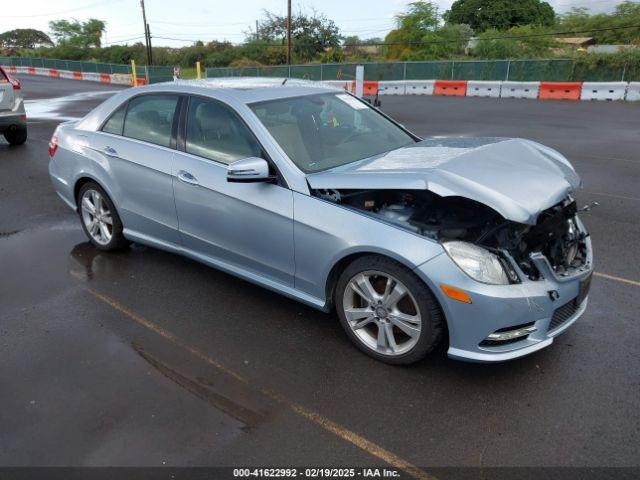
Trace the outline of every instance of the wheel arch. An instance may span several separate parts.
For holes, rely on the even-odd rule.
[[[78,209],[78,195],[82,186],[90,182],[96,183],[99,186],[106,192],[114,206],[118,209],[118,206],[111,191],[106,187],[104,182],[103,182],[91,175],[84,172],[78,176],[74,183],[73,190],[73,199],[75,206],[76,212]]]
[[[330,269],[325,282],[326,309],[331,311],[335,307],[334,302],[334,295],[336,286],[341,273],[350,264],[359,258],[370,255],[380,256],[394,261],[412,271],[417,267],[406,259],[391,252],[382,251],[373,248],[347,252],[335,261]],[[423,281],[428,289],[432,290],[430,285]],[[433,296],[437,299],[436,294],[432,291]],[[439,304],[441,311],[443,309]]]

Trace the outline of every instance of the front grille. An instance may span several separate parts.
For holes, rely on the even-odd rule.
[[[574,299],[554,311],[548,330],[554,330],[559,327],[567,321],[577,312],[580,307],[580,304],[577,304]]]

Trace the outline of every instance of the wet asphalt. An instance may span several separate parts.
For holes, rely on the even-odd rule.
[[[56,196],[47,175],[47,143],[60,118],[80,117],[118,87],[78,81],[22,76],[23,91],[29,102],[29,140],[23,147],[11,148],[0,139],[0,466],[69,466],[398,465],[404,462],[421,468],[518,466],[627,467],[640,465],[640,322],[640,158],[639,154],[640,104],[422,97],[386,97],[381,108],[421,136],[440,135],[513,136],[535,139],[563,152],[574,164],[585,183],[577,198],[581,204],[597,201],[602,205],[583,218],[593,237],[597,271],[610,277],[595,276],[586,315],[548,348],[521,360],[495,365],[466,364],[447,359],[443,348],[413,367],[391,367],[369,359],[350,345],[335,316],[323,314],[273,293],[179,256],[138,245],[123,253],[105,254],[92,248],[81,231],[78,217]]]

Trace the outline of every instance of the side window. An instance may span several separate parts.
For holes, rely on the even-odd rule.
[[[150,94],[137,97],[129,101],[129,106],[127,110],[124,125],[123,136],[148,142],[166,147],[170,147],[172,126],[179,97],[175,95],[162,95]]]
[[[262,157],[262,150],[251,133],[234,112],[227,107],[219,103],[197,97],[191,97],[187,116],[186,135],[186,152],[227,164],[237,160],[249,157]]]
[[[103,133],[104,132],[118,135],[122,135],[127,102],[126,102],[118,108],[111,116],[102,128]]]

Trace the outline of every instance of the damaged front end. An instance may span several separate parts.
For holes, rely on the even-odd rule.
[[[536,224],[531,225],[508,220],[491,208],[479,202],[458,196],[443,197],[427,190],[381,190],[316,189],[311,194],[323,199],[357,211],[439,242],[462,269],[473,278],[485,283],[496,284],[519,283],[525,279],[536,281],[545,277],[540,261],[546,261],[556,276],[569,276],[575,271],[580,271],[588,267],[587,233],[578,219],[576,203],[570,196],[557,204],[538,213]],[[484,272],[475,273],[456,261],[454,249],[465,249],[464,255],[478,258],[477,270],[498,261],[502,267],[484,269],[496,272],[503,271],[503,275]],[[492,253],[481,259],[483,249]]]

